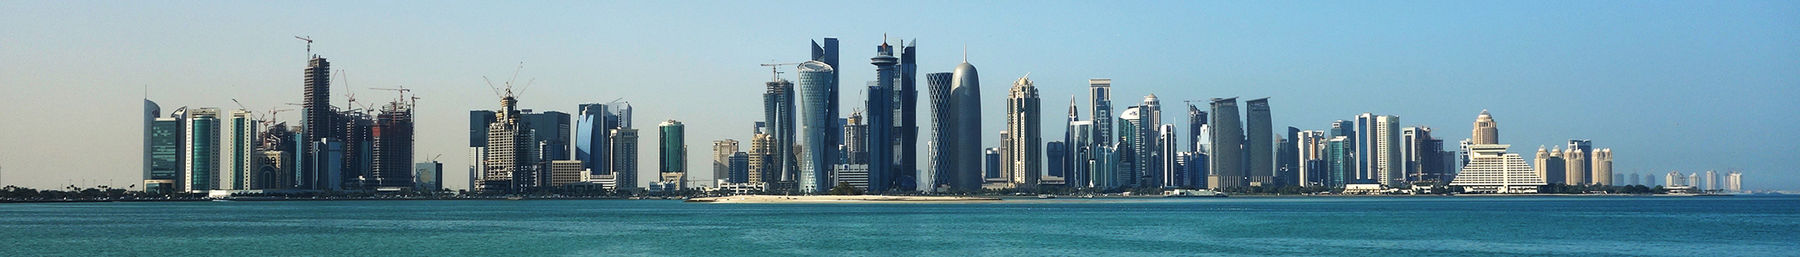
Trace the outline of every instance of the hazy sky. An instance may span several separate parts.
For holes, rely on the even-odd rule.
[[[1138,1],[881,1],[641,1],[627,2],[443,1],[0,1],[0,152],[0,183],[42,188],[109,183],[119,187],[141,182],[139,100],[145,93],[167,111],[181,106],[234,108],[233,97],[259,111],[301,101],[305,46],[295,35],[311,35],[314,52],[330,59],[349,79],[333,81],[333,102],[342,106],[346,90],[365,104],[393,99],[394,93],[366,88],[404,85],[419,94],[417,151],[420,162],[442,153],[449,188],[465,188],[467,110],[497,108],[498,102],[480,76],[504,78],[523,60],[522,81],[535,77],[535,85],[520,94],[520,108],[574,112],[577,104],[624,98],[636,108],[635,124],[644,129],[671,118],[686,122],[694,177],[710,177],[710,140],[729,138],[747,142],[753,122],[761,118],[759,93],[771,74],[759,63],[801,61],[807,58],[809,39],[841,38],[844,110],[861,109],[865,82],[874,79],[874,67],[866,62],[882,39],[918,39],[920,74],[952,70],[966,51],[982,76],[985,145],[996,145],[1004,96],[1010,82],[1029,72],[1044,97],[1044,141],[1059,140],[1069,96],[1085,92],[1087,78],[1114,78],[1115,106],[1126,106],[1154,92],[1165,107],[1165,121],[1185,122],[1183,99],[1270,97],[1276,128],[1324,129],[1332,121],[1367,112],[1400,116],[1402,124],[1430,126],[1449,143],[1468,137],[1475,114],[1488,108],[1500,123],[1501,141],[1522,154],[1579,137],[1615,151],[1615,173],[1655,173],[1742,170],[1746,189],[1800,189],[1799,135],[1782,130],[1800,127],[1800,34],[1799,1]],[[640,179],[648,182],[656,169],[653,131],[643,130]],[[929,140],[929,116],[920,115],[921,143]],[[297,111],[280,114],[281,121],[298,121]],[[921,114],[929,102],[921,80]]]

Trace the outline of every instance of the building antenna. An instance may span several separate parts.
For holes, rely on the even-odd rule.
[[[963,54],[963,63],[967,63],[968,55],[968,46],[966,42],[965,44]]]

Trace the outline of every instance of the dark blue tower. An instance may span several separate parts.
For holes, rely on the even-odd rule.
[[[877,82],[868,89],[867,114],[869,121],[868,146],[869,151],[868,192],[885,192],[890,190],[900,178],[895,166],[896,152],[894,85],[897,73],[898,58],[893,56],[893,46],[883,43],[877,47],[878,56],[871,58],[871,63],[877,67]]]

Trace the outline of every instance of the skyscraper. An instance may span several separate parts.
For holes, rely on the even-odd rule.
[[[1143,106],[1129,106],[1119,112],[1117,120],[1117,152],[1119,160],[1112,179],[1118,187],[1140,187],[1144,182],[1145,174],[1150,171],[1147,164],[1150,160],[1149,152],[1151,143],[1144,141],[1151,141],[1155,138],[1146,139],[1144,120]]]
[[[732,158],[738,154],[741,154],[739,142],[733,139],[713,140],[713,149],[712,177],[715,187],[720,186],[720,181],[731,181],[732,171],[734,168],[732,165]]]
[[[732,154],[728,162],[728,175],[726,179],[726,183],[732,183],[737,184],[748,183],[749,176],[748,171],[748,165],[749,155],[745,152],[740,151]]]
[[[199,108],[186,111],[184,131],[184,177],[187,183],[184,187],[184,191],[192,193],[203,193],[208,190],[219,189],[220,155],[220,111],[216,108]]]
[[[884,192],[896,187],[902,176],[896,165],[899,148],[896,144],[896,121],[894,88],[898,72],[898,58],[893,56],[893,47],[885,42],[877,47],[877,56],[871,58],[871,64],[876,66],[876,83],[868,88],[865,114],[869,127],[868,141],[869,155],[869,192]]]
[[[303,139],[302,146],[307,148],[301,152],[301,159],[303,163],[316,163],[316,157],[309,154],[316,151],[310,146],[324,138],[329,138],[332,134],[334,112],[330,106],[330,63],[327,59],[314,55],[309,61],[304,73],[304,84],[303,111],[304,127],[302,135]],[[328,176],[321,176],[320,169],[317,165],[302,165],[300,177],[307,178],[303,188],[314,189],[325,189],[319,185],[324,183],[320,179]]]
[[[1548,152],[1541,146],[1536,155],[1534,166],[1538,175],[1544,179],[1547,184],[1555,185],[1558,184],[1567,184],[1565,168],[1566,168],[1560,148],[1555,148]]]
[[[1165,188],[1174,188],[1187,186],[1185,183],[1181,157],[1179,146],[1180,137],[1174,124],[1163,124],[1158,126],[1155,146],[1159,148],[1156,162],[1159,163],[1157,172],[1153,172],[1151,185]]]
[[[1564,154],[1576,155],[1580,155],[1582,163],[1578,165],[1571,164],[1571,167],[1579,166],[1581,170],[1570,170],[1571,173],[1578,173],[1581,178],[1582,184],[1598,184],[1602,178],[1595,177],[1594,168],[1592,162],[1596,153],[1592,146],[1591,140],[1581,139],[1569,139],[1567,147],[1570,150]],[[1573,162],[1575,158],[1570,158],[1564,157]]]
[[[1163,141],[1160,137],[1161,119],[1160,100],[1153,94],[1148,94],[1139,107],[1139,118],[1136,122],[1139,138],[1136,142],[1137,164],[1138,181],[1136,184],[1143,187],[1161,187],[1162,174],[1165,170],[1163,159],[1165,155],[1170,155],[1174,153],[1165,153],[1161,145]]]
[[[1208,188],[1219,189],[1233,187],[1242,187],[1247,186],[1245,172],[1247,168],[1244,163],[1249,159],[1244,153],[1244,132],[1238,117],[1237,102],[1235,97],[1231,98],[1214,98],[1211,102],[1211,110],[1212,116],[1210,140],[1213,146],[1213,151],[1209,159],[1212,173],[1216,176],[1209,178]]]
[[[1359,166],[1357,179],[1366,180],[1392,187],[1399,188],[1404,187],[1405,181],[1401,169],[1404,163],[1401,156],[1400,127],[1397,116],[1363,113],[1356,117],[1356,153]]]
[[[1355,171],[1356,163],[1355,161],[1353,140],[1349,136],[1341,135],[1336,135],[1327,140],[1326,154],[1324,163],[1326,164],[1325,172],[1328,176],[1324,179],[1326,187],[1341,188],[1346,186],[1350,181],[1355,180]]]
[[[763,133],[759,131],[758,133],[753,134],[748,153],[747,162],[748,167],[747,174],[747,183],[757,184],[762,183],[766,185],[771,182],[776,181],[779,174],[771,172],[771,166],[776,157],[772,155],[774,147],[773,137],[769,134]]]
[[[1300,165],[1298,141],[1301,133],[1300,129],[1293,127],[1287,127],[1287,132],[1285,138],[1277,141],[1275,146],[1277,153],[1276,157],[1275,176],[1281,185],[1285,185],[1300,186],[1305,185],[1300,179]]]
[[[1112,79],[1100,78],[1089,79],[1090,107],[1090,117],[1089,121],[1093,122],[1093,131],[1092,136],[1094,148],[1112,147],[1114,144],[1114,119],[1112,107],[1110,99],[1111,95],[1110,85]]]
[[[168,117],[154,118],[148,125],[146,139],[149,143],[148,160],[149,166],[144,178],[145,191],[154,194],[165,194],[185,191],[185,171],[186,137],[185,106],[169,113]],[[156,110],[150,110],[146,112],[156,112]]]
[[[1199,109],[1190,102],[1187,106],[1189,107],[1188,112],[1188,136],[1189,140],[1188,145],[1191,152],[1204,154],[1204,150],[1200,148],[1203,141],[1207,140],[1207,136],[1204,134],[1203,129],[1207,124],[1207,113]]]
[[[824,92],[820,94],[821,103],[812,103],[810,99],[806,106],[821,106],[817,110],[807,109],[808,115],[818,114],[823,122],[818,124],[821,131],[817,141],[807,141],[808,151],[812,151],[817,146],[823,147],[823,154],[807,154],[807,156],[818,158],[829,158],[809,165],[815,167],[806,173],[812,175],[812,183],[818,186],[821,193],[832,185],[817,185],[828,184],[832,180],[828,176],[833,165],[841,156],[836,155],[836,149],[843,144],[840,132],[844,130],[840,122],[840,103],[841,75],[839,70],[843,67],[839,57],[839,43],[837,38],[824,38],[822,46],[819,41],[812,42],[811,60],[822,63],[823,65],[813,64],[811,69],[816,72],[828,72],[831,76],[812,75],[815,81],[811,83]],[[786,173],[792,174],[800,171],[798,160],[789,159],[795,168],[788,168]],[[803,64],[801,82],[805,88],[808,83],[805,72],[807,64]],[[789,175],[786,181],[793,181],[800,176]],[[799,155],[791,150],[783,154],[791,156]],[[786,145],[793,145],[799,142],[788,141]],[[812,91],[803,94],[812,95]],[[827,69],[817,69],[823,66]]]
[[[931,141],[928,148],[929,153],[927,158],[929,163],[927,172],[931,178],[931,183],[920,186],[933,189],[940,186],[950,186],[955,179],[956,172],[952,166],[956,157],[953,146],[957,145],[957,142],[953,142],[950,134],[948,123],[954,119],[951,103],[951,85],[954,74],[949,72],[926,73],[927,86],[931,110]]]
[[[589,171],[591,177],[601,177],[610,173],[610,155],[607,149],[610,144],[608,135],[610,130],[618,127],[618,116],[612,113],[608,105],[591,103],[578,105],[577,112],[573,126],[573,134],[574,156],[575,160],[580,160]]]
[[[147,99],[143,99],[143,110],[142,115],[143,121],[142,128],[142,143],[141,162],[142,176],[146,182],[152,178],[153,165],[153,151],[154,127],[155,121],[161,113],[161,108],[154,102]],[[153,192],[146,188],[146,192]],[[149,182],[144,184],[148,186]]]
[[[1092,121],[1080,121],[1079,108],[1075,96],[1071,96],[1068,116],[1066,122],[1064,139],[1066,150],[1063,157],[1062,167],[1062,174],[1058,175],[1063,177],[1066,185],[1072,188],[1090,187],[1088,176],[1090,175],[1088,168],[1091,157],[1092,141]]]
[[[1010,137],[1010,143],[1001,146],[1004,161],[1009,159],[1010,163],[1002,163],[1010,174],[1003,174],[1009,177],[1011,186],[1017,188],[1033,188],[1038,184],[1043,171],[1041,133],[1041,99],[1033,82],[1026,75],[1013,83],[1007,99],[1007,132]]]
[[[949,160],[950,186],[953,191],[967,192],[980,190],[983,182],[982,170],[984,157],[981,142],[981,108],[979,80],[977,69],[965,60],[954,69],[951,78],[949,101],[951,119],[944,125],[951,144],[943,145],[950,148],[947,152],[952,156]]]
[[[839,144],[837,135],[842,131],[837,122],[835,101],[836,95],[835,85],[836,80],[836,67],[821,61],[815,60],[799,64],[799,85],[804,106],[800,125],[803,126],[804,154],[800,154],[798,169],[785,171],[778,167],[769,171],[782,173],[776,187],[786,191],[792,182],[803,192],[814,193],[829,189],[829,173],[838,159],[834,154]],[[780,132],[777,132],[774,155],[776,160],[792,160],[796,154],[781,150],[786,147],[791,152],[796,142],[781,140]],[[827,42],[835,44],[835,40],[829,38]]]
[[[1497,124],[1487,110],[1484,109],[1478,116],[1473,126],[1473,130],[1471,140],[1471,144],[1498,144],[1497,140],[1498,136]]]
[[[796,95],[794,83],[777,78],[766,83],[766,90],[763,96],[764,102],[765,133],[769,135],[771,141],[761,174],[772,191],[791,191],[800,169],[799,153],[795,153],[794,146],[799,143],[796,137]],[[805,95],[806,107],[805,119],[825,119],[831,117],[827,114],[836,107],[825,106],[833,96],[825,96],[836,91],[831,89],[834,83],[832,67],[816,61],[810,61],[799,66],[799,75]],[[810,129],[828,129],[831,127],[822,123],[807,123]],[[823,139],[812,138],[817,131],[807,130],[809,144]],[[815,165],[809,165],[807,171],[815,170]]]
[[[659,149],[658,154],[660,177],[659,184],[672,185],[677,189],[683,189],[691,187],[687,184],[687,150],[685,142],[685,127],[681,122],[674,120],[668,120],[659,124]]]
[[[261,155],[256,149],[260,142],[258,135],[259,121],[255,120],[251,112],[242,109],[231,111],[227,137],[229,138],[224,147],[228,163],[228,171],[221,173],[221,179],[220,188],[236,190],[248,189],[260,163]]]
[[[536,185],[535,179],[529,174],[535,166],[531,163],[532,137],[530,128],[525,125],[520,111],[516,109],[516,98],[509,95],[501,97],[502,108],[494,112],[495,116],[492,123],[488,124],[483,159],[484,171],[477,185],[472,185],[476,190],[500,192],[517,192]]]
[[[363,185],[369,189],[394,188],[414,188],[413,167],[415,163],[413,107],[409,103],[393,102],[381,109],[369,133],[372,139],[370,153],[371,154],[369,175],[361,179]]]
[[[898,159],[895,168],[896,172],[893,177],[891,187],[898,187],[894,190],[926,190],[930,186],[917,183],[919,175],[918,163],[918,144],[917,105],[918,91],[916,85],[917,74],[916,41],[906,43],[900,54],[899,73],[899,83],[896,94],[897,101],[895,114],[898,120],[893,124],[898,125],[893,131],[898,149]]]
[[[1297,180],[1300,186],[1325,186],[1329,181],[1328,168],[1325,161],[1327,159],[1326,148],[1327,144],[1325,131],[1313,130],[1300,131],[1290,144],[1297,146],[1298,164]]]
[[[1612,166],[1612,155],[1609,149],[1600,149],[1594,151],[1591,155],[1592,164],[1590,168],[1592,171],[1591,175],[1594,179],[1593,183],[1604,186],[1610,186],[1614,185]]]
[[[987,148],[983,150],[982,159],[984,174],[983,178],[1003,178],[1002,167],[1003,167],[1001,150],[998,148]]]
[[[1272,157],[1274,150],[1274,142],[1273,127],[1268,98],[1259,98],[1245,101],[1246,107],[1246,144],[1244,148],[1247,154],[1248,177],[1253,186],[1257,185],[1264,186],[1274,186],[1274,161]]]
[[[1589,163],[1588,155],[1581,149],[1572,147],[1563,153],[1565,166],[1565,181],[1570,185],[1586,185],[1595,183],[1591,177],[1591,173],[1587,172]]]
[[[844,162],[846,164],[869,164],[868,136],[869,130],[864,118],[860,112],[852,112],[846,120],[845,124],[843,153],[847,155]]]
[[[469,138],[468,142],[470,157],[468,176],[468,190],[473,191],[481,189],[482,182],[487,172],[486,160],[489,126],[497,120],[495,111],[485,110],[471,110],[469,118]]]
[[[1045,143],[1045,153],[1047,161],[1046,172],[1048,177],[1062,177],[1066,176],[1066,169],[1068,165],[1068,158],[1067,160],[1068,149],[1067,144],[1063,141],[1050,141]]]
[[[633,190],[638,188],[638,160],[639,138],[637,129],[623,126],[609,131],[608,140],[611,144],[608,148],[612,167],[610,168],[611,174],[615,180],[613,185],[615,190]],[[628,120],[621,116],[622,124],[628,124]]]

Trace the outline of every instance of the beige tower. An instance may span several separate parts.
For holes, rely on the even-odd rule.
[[[1493,119],[1487,110],[1483,110],[1474,123],[1471,140],[1471,144],[1498,144],[1498,137],[1497,124]]]
[[[1547,178],[1549,174],[1546,173],[1549,171],[1549,161],[1550,155],[1546,148],[1540,146],[1535,155],[1533,166],[1535,171],[1539,178]]]
[[[1609,148],[1595,150],[1592,154],[1592,172],[1593,183],[1605,186],[1609,186],[1614,185],[1612,167],[1612,156]]]
[[[1584,172],[1589,164],[1587,156],[1581,149],[1568,149],[1564,154],[1566,180],[1568,185],[1585,185],[1594,183],[1595,181],[1590,179],[1591,174]]]

